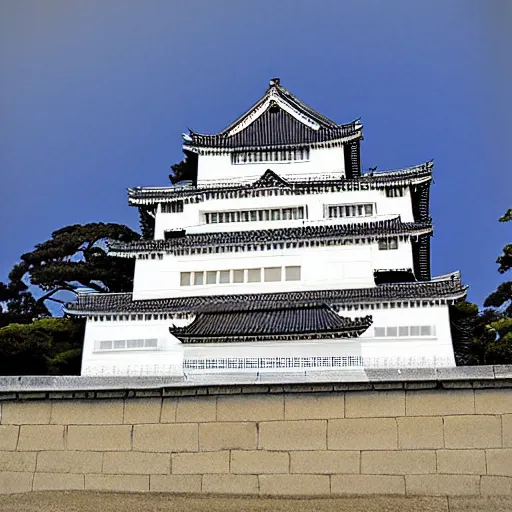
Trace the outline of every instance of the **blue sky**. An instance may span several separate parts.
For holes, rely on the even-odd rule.
[[[432,243],[432,268],[435,275],[461,268],[464,281],[470,285],[469,299],[479,303],[503,280],[494,261],[512,235],[510,226],[497,221],[512,203],[510,66],[512,3],[508,0],[351,1],[339,0],[259,0],[255,2],[231,0],[150,0],[143,2],[131,0],[1,0],[0,5],[0,281],[20,256],[64,225],[97,221],[125,223],[138,230],[137,210],[127,207],[126,187],[142,185],[166,186],[169,166],[181,159],[181,133],[189,127],[206,133],[222,129],[262,95],[271,77],[280,77],[283,85],[322,113],[342,123],[361,117],[365,127],[362,148],[363,167],[400,168],[435,158],[435,176],[431,204],[435,233]]]

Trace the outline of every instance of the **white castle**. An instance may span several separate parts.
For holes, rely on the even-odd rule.
[[[87,318],[82,367],[83,375],[166,375],[186,372],[283,371],[376,367],[430,367],[455,365],[449,307],[466,296],[459,272],[432,278],[430,271],[430,239],[433,227],[429,215],[429,192],[432,179],[432,161],[402,170],[361,173],[360,152],[363,128],[359,121],[340,125],[313,110],[273,79],[262,98],[222,132],[211,136],[192,132],[183,135],[188,180],[169,187],[136,187],[128,190],[129,204],[139,208],[144,240],[131,243],[111,243],[110,255],[136,258],[133,293],[79,294],[78,300],[67,305],[64,313]]]

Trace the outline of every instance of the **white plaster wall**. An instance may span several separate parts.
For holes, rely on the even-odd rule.
[[[379,250],[376,242],[372,244],[290,249],[225,254],[213,254],[182,256],[165,255],[162,260],[136,260],[133,295],[134,300],[205,295],[230,294],[263,293],[325,289],[364,288],[375,286],[373,273],[375,269],[412,268],[412,250],[409,242],[401,242],[397,250],[385,251]],[[256,268],[294,266],[301,266],[301,280],[266,283],[234,283],[194,286],[180,286],[180,272],[230,270]]]
[[[180,327],[190,322],[186,320],[119,321],[94,321],[88,317],[86,324],[82,361],[82,374],[87,373],[90,368],[113,367],[125,367],[129,365],[156,364],[180,365],[183,358],[182,343],[169,333],[169,327],[173,324]],[[95,342],[105,340],[124,340],[145,339],[156,338],[158,342],[158,350],[147,349],[118,351],[95,351]]]
[[[391,198],[386,197],[384,189],[370,191],[352,191],[294,196],[277,196],[250,198],[213,200],[201,203],[185,204],[183,213],[165,213],[157,212],[155,223],[155,239],[163,239],[165,230],[186,229],[188,233],[219,232],[265,229],[274,229],[302,225],[327,224],[376,221],[400,216],[403,222],[410,222],[414,221],[410,195],[407,189],[403,197]],[[245,222],[213,224],[205,224],[204,213],[209,212],[217,212],[284,207],[294,206],[305,206],[307,210],[307,219],[291,221]],[[350,204],[363,204],[374,203],[376,213],[373,217],[349,218],[343,220],[329,219],[324,218],[325,205]]]
[[[99,322],[87,321],[83,358],[82,373],[94,372],[101,368],[115,367],[118,369],[157,366],[175,365],[180,366],[184,358],[208,358],[293,357],[323,357],[360,356],[364,358],[384,362],[391,359],[410,360],[413,366],[420,363],[422,359],[432,360],[436,358],[455,366],[447,306],[418,307],[420,308],[341,311],[342,316],[356,317],[371,314],[375,322],[360,338],[353,339],[244,343],[210,344],[184,344],[169,334],[168,329],[172,323],[181,326],[186,324],[190,320],[172,320],[137,322]],[[159,346],[157,350],[123,351],[94,353],[94,342],[98,340],[133,339],[139,338],[158,338]],[[374,326],[396,326],[401,325],[435,325],[435,335],[428,337],[393,338],[389,337],[374,338]]]
[[[287,175],[294,176],[302,174],[338,174],[344,177],[344,150],[342,146],[333,148],[318,148],[310,150],[310,157],[309,161],[276,162],[231,164],[231,154],[223,155],[199,155],[198,160],[198,184],[207,183],[211,181],[246,178],[253,177],[257,179],[269,168],[273,169],[280,175]]]

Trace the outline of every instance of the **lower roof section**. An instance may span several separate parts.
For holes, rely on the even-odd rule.
[[[306,339],[337,339],[342,338],[357,337],[370,327],[373,319],[369,316],[354,319],[341,317],[329,307],[325,305],[305,305],[297,307],[286,305],[277,308],[269,305],[262,304],[258,309],[221,311],[206,311],[198,313],[193,322],[185,327],[179,328],[173,327],[168,330],[184,343],[217,343],[255,341],[278,341]]]
[[[450,300],[462,300],[466,295],[467,287],[462,286],[460,273],[456,273],[440,276],[429,281],[401,283],[387,283],[368,288],[333,290],[312,290],[292,292],[264,293],[229,295],[199,296],[157,299],[133,300],[132,293],[121,293],[105,294],[101,293],[79,294],[77,300],[66,305],[64,310],[67,314],[81,316],[90,316],[125,313],[158,313],[187,312],[191,313],[221,311],[258,309],[263,305],[273,307],[282,307],[286,305],[300,306],[310,304],[335,306],[346,304],[355,304],[424,299],[435,300],[439,299]]]

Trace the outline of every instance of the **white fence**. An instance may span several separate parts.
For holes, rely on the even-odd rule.
[[[333,370],[339,371],[344,369],[409,368],[441,368],[454,366],[454,362],[447,358],[410,357],[406,358],[366,358],[359,356],[340,356],[338,357],[279,357],[257,358],[185,358],[182,365],[138,365],[116,366],[102,366],[85,368],[82,374],[88,376],[166,376],[186,377],[188,375],[197,375],[203,372],[223,374],[246,372],[251,373],[257,372],[272,373],[307,370],[312,372],[320,370],[324,371]]]

